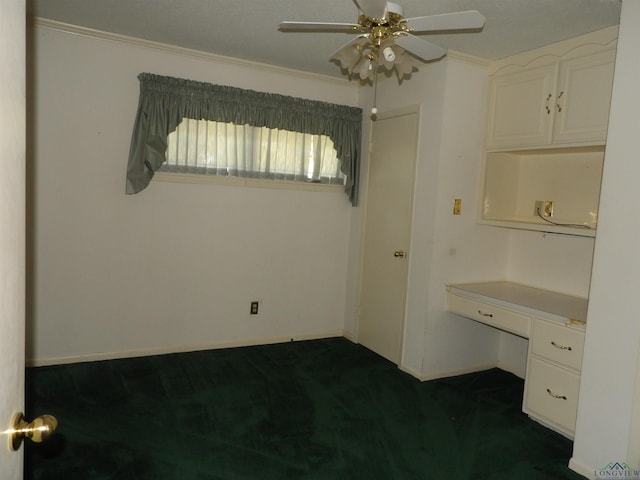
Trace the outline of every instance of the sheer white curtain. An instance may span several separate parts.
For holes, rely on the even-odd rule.
[[[168,135],[167,142],[166,162],[160,170],[211,175],[232,176],[333,184],[345,184],[345,177],[340,168],[340,164],[333,142],[328,136],[308,134],[278,129],[203,120],[183,119],[175,131]]]

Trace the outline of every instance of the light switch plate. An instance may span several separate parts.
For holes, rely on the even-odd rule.
[[[453,213],[455,215],[461,215],[461,199],[456,199],[454,200]]]

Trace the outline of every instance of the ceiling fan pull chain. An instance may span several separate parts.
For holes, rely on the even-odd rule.
[[[379,58],[380,54],[379,49],[376,53],[375,69],[373,81],[374,85],[374,94],[373,105],[371,110],[372,116],[373,121],[377,113],[377,84],[378,80]]]

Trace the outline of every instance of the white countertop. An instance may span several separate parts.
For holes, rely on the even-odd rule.
[[[532,314],[557,320],[562,320],[580,324],[586,324],[588,299],[559,293],[505,281],[487,282],[449,285],[448,288],[455,293],[482,301],[493,300],[493,303],[500,303],[509,308],[528,311]]]

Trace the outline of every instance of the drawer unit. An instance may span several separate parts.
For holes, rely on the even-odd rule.
[[[490,304],[463,297],[450,292],[448,294],[448,310],[452,312],[514,334],[527,338],[529,337],[530,327],[530,317],[519,313]]]
[[[487,282],[449,285],[447,290],[449,311],[528,339],[528,347],[524,394],[522,408],[532,419],[570,438],[574,436],[586,323],[587,299],[504,281]]]
[[[561,324],[557,324],[543,320],[535,319],[533,327],[533,333],[531,341],[531,354],[580,372],[582,360],[584,340],[584,332],[574,328],[570,328]]]
[[[565,435],[573,436],[576,421],[580,376],[567,370],[543,361],[535,357],[530,357],[526,377],[523,410],[533,418],[552,427]]]

